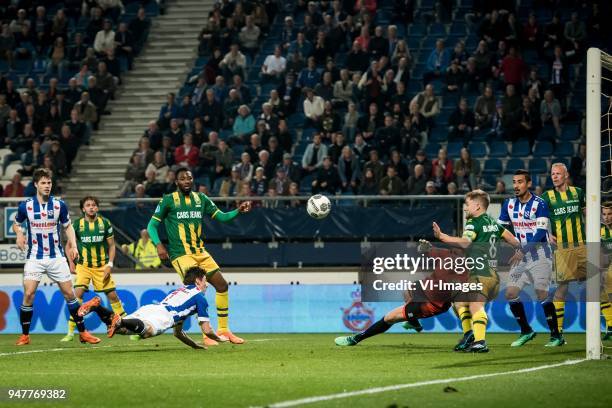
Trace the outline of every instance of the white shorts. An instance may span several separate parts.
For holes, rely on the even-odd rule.
[[[124,319],[136,318],[152,326],[154,332],[154,336],[160,335],[174,326],[174,320],[172,316],[163,305],[157,305],[154,304],[142,306],[133,313],[125,317]]]
[[[544,256],[540,256],[538,260],[535,261],[531,260],[523,261],[510,269],[507,286],[517,287],[520,291],[527,285],[531,285],[537,290],[548,291],[552,280],[552,259],[548,258]]]
[[[30,280],[40,282],[44,273],[47,275],[49,279],[60,283],[72,280],[68,264],[64,257],[59,258],[45,259],[28,259],[25,264],[24,269],[24,273],[23,280]]]

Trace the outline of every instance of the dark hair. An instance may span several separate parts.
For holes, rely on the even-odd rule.
[[[84,206],[84,204],[88,201],[94,201],[97,207],[98,205],[99,207],[99,200],[97,197],[90,195],[83,197],[80,201],[80,208],[83,212]]]
[[[191,172],[191,170],[187,167],[181,167],[177,169],[176,168],[175,175],[178,180],[180,173],[185,172]]]
[[[52,179],[51,172],[47,169],[43,168],[39,168],[34,171],[33,176],[33,182],[36,183],[41,179],[43,178],[47,178]]]
[[[201,268],[197,266],[193,266],[187,270],[183,279],[183,284],[186,285],[191,285],[195,284],[196,280],[196,279],[201,278],[199,279],[205,278],[206,272]]]
[[[519,169],[515,171],[514,175],[521,175],[525,176],[525,179],[528,184],[531,180],[531,177],[528,171],[523,169]]]
[[[608,208],[608,209],[612,208],[612,201],[606,201],[601,204],[603,208]]]

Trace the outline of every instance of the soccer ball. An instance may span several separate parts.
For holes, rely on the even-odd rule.
[[[331,204],[330,200],[326,196],[319,194],[310,197],[307,203],[307,211],[309,215],[313,218],[318,219],[322,219],[326,217],[330,212],[331,208]]]

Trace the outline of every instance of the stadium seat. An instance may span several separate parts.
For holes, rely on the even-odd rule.
[[[502,172],[503,166],[502,161],[496,158],[486,159],[485,164],[483,169],[483,173],[488,174],[493,174],[498,175]]]
[[[572,141],[576,140],[580,137],[580,133],[579,126],[574,124],[564,124],[562,127],[561,135],[560,135],[559,139],[563,141]]]
[[[525,169],[525,164],[523,160],[523,159],[516,158],[512,158],[511,160],[510,158],[506,164],[506,170],[505,168],[506,173],[513,173],[517,170],[521,169]]]
[[[547,161],[541,158],[534,158],[529,161],[529,166],[528,170],[532,173],[543,174],[547,172],[548,170],[548,166]]]
[[[505,158],[508,154],[508,148],[505,142],[492,142],[489,147],[489,157],[501,158]]]
[[[552,143],[551,143],[547,141],[540,141],[535,144],[533,152],[533,156],[536,157],[549,157],[551,156],[553,152],[553,148]]]
[[[449,142],[446,147],[448,156],[452,160],[459,157],[460,156],[460,152],[463,147],[463,143],[461,142]]]
[[[431,141],[426,145],[425,150],[426,156],[431,159],[437,157],[440,146],[438,143],[432,143]]]
[[[567,157],[572,157],[574,154],[574,146],[573,144],[568,142],[563,142],[565,143],[558,143],[555,148],[554,153],[556,156]]]
[[[558,157],[553,157],[551,160],[551,164],[557,163],[561,163],[565,164],[568,169],[569,169],[570,164],[570,160],[568,158]]]
[[[531,151],[528,141],[522,141],[520,140],[512,144],[511,156],[514,157],[520,158],[524,158],[530,155],[530,151]]]
[[[468,147],[472,157],[482,159],[480,158],[484,158],[487,154],[487,150],[486,145],[482,142],[471,142]]]
[[[445,142],[448,138],[448,131],[446,127],[438,126],[431,129],[429,137],[429,141],[437,143],[441,142]]]
[[[429,29],[429,35],[432,36],[441,37],[445,37],[447,33],[446,32],[446,27],[441,23],[432,23]]]

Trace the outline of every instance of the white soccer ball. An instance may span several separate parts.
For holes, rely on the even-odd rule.
[[[329,215],[331,208],[331,204],[330,200],[326,196],[319,194],[310,197],[307,203],[307,211],[310,216],[316,219],[322,219]]]

